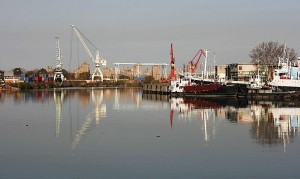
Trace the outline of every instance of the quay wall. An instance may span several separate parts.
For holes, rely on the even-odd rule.
[[[143,93],[148,94],[170,94],[170,83],[168,82],[166,83],[153,83],[143,84]]]

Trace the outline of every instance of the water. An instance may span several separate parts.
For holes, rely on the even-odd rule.
[[[91,89],[63,89],[10,93],[0,93],[0,178],[123,178],[272,178],[298,178],[300,163],[299,151],[300,147],[298,132],[300,109],[296,103],[251,102],[219,99],[214,100],[204,99],[190,99],[176,98],[168,99],[167,96],[143,95],[140,89]]]

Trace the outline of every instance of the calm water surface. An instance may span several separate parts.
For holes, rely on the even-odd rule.
[[[300,173],[300,143],[298,133],[300,107],[294,103],[254,102],[216,99],[190,99],[176,98],[168,99],[167,96],[143,95],[140,89],[62,89],[13,93],[0,93],[0,178],[75,178],[212,178],[298,178]]]

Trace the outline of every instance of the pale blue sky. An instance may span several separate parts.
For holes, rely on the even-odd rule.
[[[74,56],[70,65],[70,49],[71,29],[70,24],[74,24],[101,52],[103,57],[107,60],[109,66],[113,67],[112,63],[119,62],[129,62],[170,63],[169,54],[170,43],[173,43],[177,68],[189,61],[200,48],[209,50],[216,53],[216,64],[245,63],[250,61],[249,53],[255,46],[264,41],[277,41],[281,43],[287,42],[288,46],[295,49],[298,54],[300,50],[300,1],[296,0],[196,0],[76,0],[69,1],[65,0],[0,0],[0,70],[9,70],[15,67],[20,67],[28,70],[50,66],[55,66],[55,36],[59,36],[65,69],[76,69],[79,60]],[[82,51],[79,58],[87,58],[86,53]]]

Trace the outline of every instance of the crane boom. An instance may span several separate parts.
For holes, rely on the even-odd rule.
[[[102,66],[106,66],[106,60],[104,60],[100,54],[99,50],[97,48],[95,52],[95,58],[92,54],[86,43],[83,38],[82,35],[78,29],[73,25],[71,25],[71,26],[76,34],[76,35],[82,44],[88,55],[94,63],[95,69],[94,73],[92,75],[92,81],[94,81],[96,76],[100,77],[102,82],[103,80],[103,75],[100,68],[100,63]]]
[[[191,73],[195,73],[196,70],[200,61],[200,59],[202,56],[202,55],[206,56],[206,54],[204,50],[200,49],[193,58],[193,59],[189,61],[189,62],[191,69]],[[195,64],[194,61],[197,56],[198,56],[198,58],[196,62]],[[200,52],[200,56],[199,54]]]

